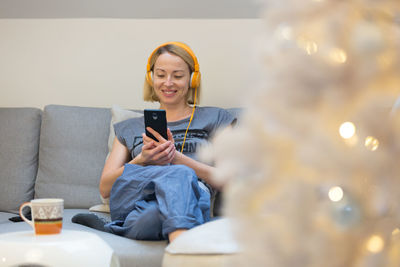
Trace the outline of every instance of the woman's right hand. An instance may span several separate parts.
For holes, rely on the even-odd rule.
[[[133,160],[136,164],[147,165],[165,165],[171,163],[174,157],[175,153],[175,147],[172,141],[166,141],[162,143],[157,143],[153,140],[150,141],[144,141],[144,145],[142,146],[142,150],[140,154]],[[142,138],[145,140],[145,134]]]

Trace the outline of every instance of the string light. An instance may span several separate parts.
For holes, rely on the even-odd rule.
[[[355,125],[351,122],[345,122],[340,126],[339,130],[340,136],[345,139],[348,139],[354,136],[356,129]]]
[[[297,39],[297,43],[300,48],[305,50],[308,55],[311,55],[317,53],[318,49],[318,47],[317,43],[303,36],[301,36]]]
[[[314,42],[307,42],[306,45],[305,49],[306,49],[308,55],[310,55],[314,54],[318,51],[318,47],[316,43]]]
[[[335,63],[342,64],[346,62],[347,60],[347,55],[345,51],[339,48],[334,48],[330,53],[330,59]]]
[[[343,195],[344,195],[343,191],[341,187],[335,186],[330,189],[328,195],[330,200],[334,202],[337,202],[343,199]]]
[[[371,136],[367,136],[369,137],[366,137],[365,142],[365,146],[368,150],[373,151],[374,151],[378,148],[379,144],[379,141],[375,138]]]
[[[367,250],[371,252],[372,253],[378,253],[382,251],[384,246],[384,241],[381,236],[375,235],[374,235],[370,237],[370,238],[367,242]]]

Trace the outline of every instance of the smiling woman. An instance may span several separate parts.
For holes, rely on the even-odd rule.
[[[153,140],[144,133],[144,122],[143,117],[125,120],[114,125],[116,135],[110,155],[106,161],[102,174],[99,187],[102,197],[110,199],[110,211],[112,222],[106,224],[94,215],[78,214],[73,221],[101,230],[135,239],[146,240],[169,239],[171,242],[184,231],[209,221],[211,216],[210,209],[211,198],[214,194],[213,182],[210,177],[215,168],[196,160],[196,149],[207,143],[218,128],[231,126],[236,120],[229,112],[221,108],[211,107],[196,107],[196,95],[200,93],[200,74],[198,61],[190,47],[180,42],[168,42],[156,48],[149,58],[144,88],[144,100],[160,102],[160,109],[165,109],[168,129],[166,139],[149,127],[145,128],[157,139]]]
[[[160,108],[165,109],[167,108],[172,110],[167,115],[167,121],[176,121],[185,118],[192,112],[189,104],[194,104],[194,98],[199,103],[199,95],[201,91],[201,78],[198,61],[193,52],[189,47],[182,43],[174,42],[170,42],[159,47],[150,55],[147,66],[146,81],[144,87],[144,101],[155,101],[160,102]]]

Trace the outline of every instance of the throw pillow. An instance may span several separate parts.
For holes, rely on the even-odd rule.
[[[193,228],[183,233],[166,247],[165,251],[170,254],[234,254],[239,252],[240,250],[237,243],[234,239],[231,226],[231,222],[227,217],[222,219],[217,219]]]
[[[111,151],[113,143],[115,137],[114,124],[132,118],[143,116],[143,113],[142,113],[138,111],[127,110],[122,108],[117,105],[113,105],[111,109],[111,114],[112,116],[110,126],[110,133],[108,141],[108,146],[109,152],[107,156],[107,159]]]
[[[106,159],[107,160],[109,156],[112,149],[113,142],[115,137],[114,124],[131,118],[134,118],[142,116],[143,114],[137,111],[133,111],[124,109],[120,107],[117,105],[113,105],[111,109],[111,116],[110,129],[110,133],[108,141],[108,153]],[[95,212],[101,212],[108,213],[110,212],[109,205],[109,198],[104,199],[104,198],[100,196],[102,203],[91,207],[89,210]]]

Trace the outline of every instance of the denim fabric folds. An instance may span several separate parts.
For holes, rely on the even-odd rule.
[[[112,188],[110,196],[110,209],[112,222],[104,226],[108,232],[134,239],[143,240],[160,240],[168,238],[168,234],[177,229],[189,229],[206,222],[210,220],[210,194],[205,186],[200,186],[200,182],[194,171],[189,167],[182,165],[152,166],[143,166],[131,164],[126,164],[123,174],[117,179]]]

